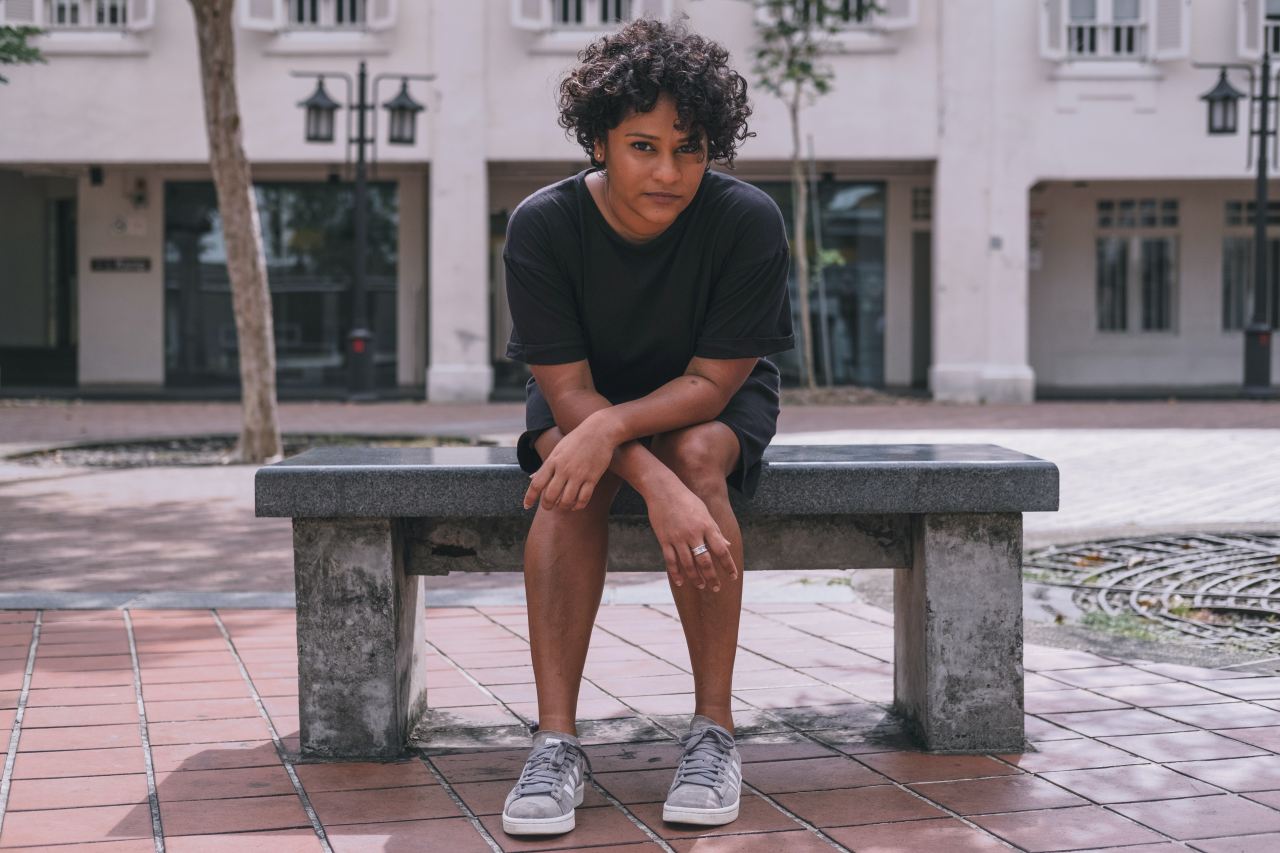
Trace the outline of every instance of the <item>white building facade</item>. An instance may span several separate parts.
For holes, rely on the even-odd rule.
[[[815,364],[836,383],[928,391],[939,400],[1000,402],[1089,393],[1229,392],[1243,380],[1244,328],[1253,312],[1253,170],[1246,161],[1247,101],[1236,136],[1209,136],[1203,95],[1218,75],[1191,62],[1253,62],[1267,43],[1280,53],[1280,4],[1272,0],[881,0],[879,15],[848,0],[837,5],[842,31],[832,42],[833,91],[803,109],[801,134],[812,141],[820,240],[837,263],[824,271],[825,314],[814,290]],[[385,111],[378,119],[377,168],[371,176],[367,289],[381,391],[438,401],[520,399],[526,369],[502,356],[509,327],[500,259],[507,215],[531,191],[587,167],[585,155],[556,124],[555,86],[585,44],[631,16],[688,14],[691,28],[723,43],[749,83],[757,13],[740,0],[237,0],[236,59],[245,144],[257,190],[272,295],[281,395],[341,394],[351,316],[351,174],[342,112],[335,143],[306,143],[302,108],[316,83],[291,72],[354,73],[361,58],[381,80],[376,109],[400,91],[399,74],[436,75],[407,88],[424,106],[413,145],[387,144]],[[4,23],[32,22],[49,30],[35,40],[48,64],[6,67],[0,93],[0,391],[31,386],[209,396],[235,389],[238,377],[229,285],[209,169],[194,23],[187,0],[0,0]],[[753,87],[751,130],[732,173],[771,192],[790,221],[790,127],[783,103]],[[1267,319],[1280,327],[1280,186],[1271,187]],[[785,378],[799,375],[795,352],[780,359]],[[347,104],[342,81],[331,75],[325,90]],[[1271,377],[1280,387],[1280,347],[1272,345]]]

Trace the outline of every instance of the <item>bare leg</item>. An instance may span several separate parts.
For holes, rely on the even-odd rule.
[[[531,652],[537,690],[539,728],[576,734],[576,705],[589,643],[604,584],[607,555],[608,512],[622,482],[616,475],[606,471],[586,508],[577,512],[563,509],[547,510],[539,505],[524,547],[524,572]],[[534,447],[544,460],[564,434],[554,427],[538,437]]]
[[[729,501],[726,478],[738,462],[740,450],[737,437],[729,427],[716,421],[658,436],[653,450],[705,504],[723,534],[731,542],[730,549],[739,572],[739,580],[721,576],[721,590],[714,593],[709,585],[701,591],[691,584],[671,587],[688,647],[695,681],[695,713],[708,717],[732,732],[734,728],[730,704],[741,607],[744,560],[741,531]]]

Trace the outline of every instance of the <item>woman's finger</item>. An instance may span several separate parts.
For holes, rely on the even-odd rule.
[[[681,543],[674,546],[679,562],[682,575],[695,587],[699,589],[704,588],[705,584],[695,566],[690,548],[685,544]]]
[[[537,505],[540,497],[546,486],[547,480],[551,473],[551,470],[546,463],[531,477],[529,486],[525,495],[523,505],[525,509],[530,509]]]
[[[721,536],[712,536],[707,542],[719,542],[718,546],[711,547],[711,552],[719,570],[725,574],[729,579],[734,580],[738,579],[738,570],[729,547],[729,541]]]
[[[588,482],[582,485],[578,493],[577,500],[572,508],[575,510],[583,510],[589,505],[594,491],[594,485]]]
[[[566,487],[566,478],[560,472],[556,472],[547,485],[542,496],[542,503],[545,508],[550,509],[556,509]]]
[[[677,587],[682,587],[684,582],[676,556],[674,547],[668,543],[663,543],[662,548],[667,571],[672,584]]]
[[[694,557],[695,565],[699,572],[705,584],[714,592],[720,591],[720,580],[715,567],[713,559],[709,550],[700,553]]]

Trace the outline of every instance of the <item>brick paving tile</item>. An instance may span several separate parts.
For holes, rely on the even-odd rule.
[[[1043,715],[1046,720],[1091,737],[1159,733],[1191,730],[1191,726],[1145,710],[1131,709],[1072,713],[1050,714]]]
[[[452,853],[490,853],[491,849],[468,821],[462,818],[447,818],[432,820],[417,820],[388,823],[346,825],[325,829],[334,853],[396,853],[412,851],[448,851]]]
[[[43,779],[16,779],[12,781],[7,807],[9,813],[20,811],[73,808],[77,807],[144,804],[148,802],[147,775],[140,773],[124,775],[105,775]]]
[[[682,751],[677,743],[638,743],[638,744],[587,745],[585,749],[594,772],[600,773],[623,770],[666,768],[673,768],[678,764]],[[740,751],[742,745],[739,741]]]
[[[972,817],[972,821],[1029,853],[1046,853],[1109,844],[1115,846],[1163,841],[1158,834],[1127,819],[1097,806],[1079,807]]]
[[[1091,848],[1073,852],[1076,853],[1184,853],[1188,848],[1182,845],[1169,842],[1151,844],[1129,845]]]
[[[1280,833],[1261,834],[1197,841],[1191,844],[1193,849],[1210,853],[1273,853],[1280,848]]]
[[[1115,747],[1087,738],[1033,742],[1036,751],[1020,753],[1002,754],[997,757],[1029,772],[1036,773],[1051,770],[1071,770],[1144,763],[1143,759]]]
[[[1103,696],[1085,689],[1072,688],[1070,689],[1030,693],[1025,695],[1025,710],[1029,713],[1037,714],[1121,709],[1131,706],[1125,702]]]
[[[79,657],[62,657],[45,660],[37,660],[33,673],[80,672],[107,670],[132,672],[132,659],[127,653],[122,655],[98,655]]]
[[[518,749],[489,750],[433,756],[429,759],[450,783],[497,780],[513,780],[519,777],[529,753],[528,747]]]
[[[737,744],[743,764],[833,757],[835,753],[829,747],[804,739],[788,740],[783,736],[738,737]]]
[[[1206,783],[1189,778],[1159,765],[1143,764],[1129,766],[1042,773],[1043,778],[1083,796],[1096,803],[1109,804],[1191,797],[1220,793],[1218,789]]]
[[[702,827],[686,824],[664,822],[662,815],[662,803],[649,803],[638,805],[631,809],[634,815],[658,835],[666,840],[785,831],[797,829],[798,824],[761,797],[744,792],[741,799],[739,817],[729,824],[715,827]]]
[[[341,791],[402,786],[421,786],[435,783],[435,778],[421,761],[414,759],[397,762],[381,763],[354,763],[298,764],[295,769],[308,794],[326,791]]]
[[[680,853],[777,853],[782,850],[788,853],[829,853],[832,849],[829,844],[810,832],[801,830],[793,832],[722,836],[700,839],[674,840],[670,845]]]
[[[631,696],[646,696],[667,694],[690,693],[693,689],[693,676],[687,673],[670,674],[634,677],[620,676],[597,677],[593,679],[600,688],[613,694]]]
[[[152,758],[156,773],[179,770],[204,770],[267,766],[280,763],[273,742],[265,740],[151,746]]]
[[[812,708],[816,706],[831,705],[843,707],[852,703],[855,698],[847,692],[837,687],[821,684],[813,684],[787,687],[745,690],[735,688],[733,695],[755,707],[767,709],[777,709]]]
[[[16,755],[13,779],[71,778],[93,775],[114,775],[145,772],[145,757],[140,747],[124,747],[84,750],[75,750],[40,752],[20,752]]]
[[[935,850],[947,853],[984,853],[1009,850],[1004,844],[954,818],[937,819],[852,827],[833,827],[826,831],[834,840],[859,853],[917,853],[923,850]]]
[[[893,821],[903,821],[944,816],[944,812],[912,795],[893,786],[875,786],[858,789],[851,793],[842,790],[805,792],[776,795],[775,799],[789,810],[819,827],[866,824]]]
[[[1280,812],[1232,794],[1181,799],[1172,799],[1153,802],[1116,805],[1114,810],[1167,835],[1180,840],[1218,837],[1280,831]]]
[[[171,653],[153,651],[145,652],[139,651],[139,664],[145,670],[167,668],[191,668],[211,666],[225,666],[233,664],[234,659],[228,650],[219,651]]]
[[[149,723],[172,722],[236,718],[248,718],[258,715],[257,707],[249,696],[233,698],[189,700],[147,701],[145,707]]]
[[[531,683],[535,682],[532,667],[516,666],[485,669],[478,669],[471,672],[478,682],[487,686],[491,686],[500,684]],[[589,667],[586,676],[591,677]]]
[[[97,669],[89,671],[72,670],[34,669],[32,674],[31,689],[79,687],[133,686],[133,669],[112,668],[108,669]]]
[[[311,827],[297,795],[287,795],[170,802],[160,801],[162,826],[166,835],[192,835],[301,827]]]
[[[1198,683],[1204,681],[1226,679],[1236,679],[1240,678],[1240,673],[1235,671],[1208,668],[1176,663],[1134,662],[1139,668],[1179,680]]]
[[[616,699],[608,698],[602,699],[595,698],[591,699],[580,699],[577,706],[576,720],[580,721],[616,719],[634,717],[636,712]],[[538,707],[536,702],[512,702],[507,705],[511,711],[529,722],[536,721],[538,714]]]
[[[324,826],[351,823],[368,823],[425,818],[454,817],[459,815],[458,807],[439,784],[425,786],[321,792],[309,795],[313,807]]]
[[[961,815],[968,815],[1085,805],[1088,801],[1044,780],[1028,775],[1019,775],[984,779],[910,784],[911,789],[937,803]]]
[[[1075,687],[1084,688],[1094,688],[1145,685],[1171,682],[1170,678],[1127,665],[1118,665],[1048,671],[1044,673],[1047,677]]]
[[[152,839],[151,811],[147,806],[118,805],[110,806],[18,812],[7,812],[0,836],[0,847],[15,847],[39,844],[71,844],[107,840],[121,840],[135,838]]]
[[[1264,750],[1229,737],[1206,731],[1194,731],[1178,733],[1127,736],[1103,738],[1105,742],[1152,761],[1163,762],[1186,760],[1201,760],[1231,758],[1265,754]]]
[[[323,849],[314,829],[304,829],[183,836],[166,839],[166,853],[244,853],[257,850],[275,853],[312,853]]]
[[[559,836],[550,836],[539,839],[524,839],[507,835],[501,828],[501,818],[497,814],[479,818],[504,851],[527,851],[576,848],[596,845],[646,841],[650,839],[638,828],[618,808],[605,808],[577,809],[574,830]]]
[[[669,675],[678,675],[682,672],[668,662],[653,658],[625,661],[592,661],[590,651],[584,671],[587,677],[593,680],[632,676],[637,677],[645,677]],[[529,676],[528,680],[533,681],[531,668],[527,672]],[[520,670],[523,668],[510,668],[514,670]]]
[[[127,686],[74,688],[30,689],[27,707],[113,704],[121,704],[137,701],[133,686]]]
[[[1256,801],[1273,808],[1280,809],[1280,791],[1265,791],[1261,792],[1251,792],[1244,795],[1249,799]]]
[[[1160,714],[1200,728],[1211,728],[1215,730],[1280,725],[1280,711],[1267,708],[1248,702],[1241,701],[1221,704],[1165,707],[1159,709]]]
[[[154,842],[151,838],[114,841],[80,843],[69,845],[48,845],[26,846],[20,848],[23,853],[154,853]]]
[[[1196,685],[1175,682],[1147,685],[1096,688],[1096,692],[1107,697],[1145,708],[1161,708],[1166,706],[1222,703],[1224,700],[1221,694]]]
[[[1032,672],[1024,672],[1024,692],[1028,693],[1048,691],[1057,691],[1067,689],[1071,689],[1070,686],[1041,674]]]
[[[56,751],[74,749],[90,750],[99,748],[140,747],[141,741],[138,724],[119,724],[25,729],[20,733],[19,752]]]
[[[850,759],[839,757],[798,760],[784,760],[744,765],[744,780],[765,793],[786,793],[802,791],[860,787],[870,785],[885,784],[888,780],[882,775]]]
[[[131,724],[136,726],[138,721],[137,706],[135,702],[129,704],[72,706],[62,707],[46,706],[28,707],[24,715],[23,729],[53,728],[113,724]]]
[[[61,657],[86,656],[95,654],[110,655],[124,655],[129,653],[127,638],[122,637],[119,641],[105,642],[53,644],[47,645],[41,644],[38,650],[37,660],[47,661]],[[24,649],[23,657],[27,656]]]
[[[1235,698],[1252,700],[1261,699],[1280,699],[1280,676],[1255,677],[1207,680],[1200,685],[1206,688]]]
[[[865,702],[857,702],[849,704],[808,705],[803,707],[783,707],[770,709],[773,714],[803,731],[830,728],[839,728],[870,727],[894,720],[883,707]]]
[[[733,678],[733,686],[735,690],[752,691],[760,689],[769,689],[792,688],[819,685],[821,681],[796,669],[786,668],[769,668],[767,669],[753,669],[745,671],[735,671]]]
[[[230,769],[169,771],[156,774],[156,787],[159,800],[172,802],[190,800],[215,799],[251,796],[285,795],[294,793],[294,788],[283,766],[278,765]]]
[[[470,727],[481,728],[508,725],[522,725],[521,721],[502,706],[496,704],[440,708],[430,708],[423,719],[423,726],[429,729],[447,726],[456,727]]]
[[[1176,762],[1169,765],[1177,771],[1234,792],[1261,791],[1280,789],[1280,756],[1268,755],[1262,756],[1203,761]]]
[[[683,693],[679,694],[642,696],[621,696],[617,697],[620,701],[633,708],[637,713],[656,716],[662,716],[682,714],[691,714],[694,707],[694,698],[692,693]],[[737,703],[734,707],[741,707],[741,703]]]
[[[269,737],[269,732],[263,719],[259,716],[239,718],[148,723],[149,740],[153,746],[202,743],[212,743]]]
[[[513,780],[499,780],[488,782],[471,782],[454,785],[454,790],[477,815],[485,815],[498,814],[502,811],[506,797],[513,787]],[[584,800],[581,808],[590,808],[610,805],[609,801],[593,785],[587,784],[584,790]]]
[[[1017,769],[983,755],[946,755],[915,752],[888,752],[858,756],[858,760],[894,780],[902,783],[937,781],[949,781],[1019,773]]]
[[[1039,742],[1041,741],[1078,739],[1082,736],[1079,733],[1031,715],[1026,715],[1024,722],[1025,735],[1028,740]]]
[[[198,683],[202,684],[221,681],[243,685],[243,677],[237,666],[212,666],[195,668],[179,667],[169,667],[146,669],[141,670],[141,680],[144,687],[148,685]]]
[[[250,696],[247,685],[242,680],[237,682],[229,681],[218,681],[201,684],[156,684],[144,685],[142,692],[145,700],[148,704],[154,701],[191,701],[208,699],[241,698]],[[261,691],[262,685],[254,684]]]
[[[641,770],[607,773],[593,773],[592,778],[622,803],[626,804],[664,801],[673,778],[673,769],[664,769]]]
[[[1102,666],[1117,665],[1117,662],[1089,652],[1032,645],[1028,644],[1024,648],[1024,664],[1026,669],[1036,672],[1046,672],[1069,669],[1093,668]]]

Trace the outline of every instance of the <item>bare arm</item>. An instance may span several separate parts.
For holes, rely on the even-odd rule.
[[[758,359],[707,359],[694,357],[683,374],[640,399],[614,406],[595,390],[587,362],[583,361],[563,365],[536,366],[532,369],[562,433],[566,436],[583,425],[613,450],[608,467],[648,499],[653,491],[672,485],[673,475],[648,449],[634,439],[709,421],[720,413],[750,373]],[[542,496],[544,504],[554,508],[564,502],[576,508],[585,507],[599,474],[589,482],[576,481],[567,470],[565,483],[549,472],[545,480],[531,484],[526,507]]]

